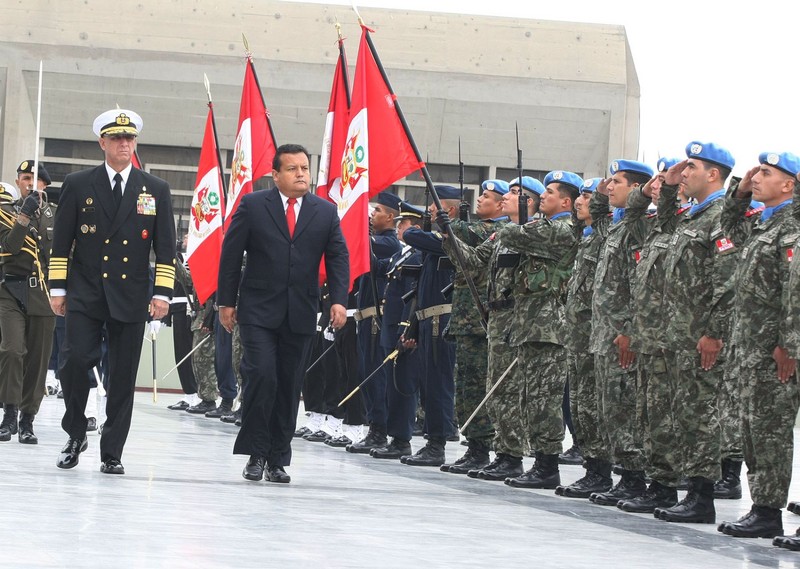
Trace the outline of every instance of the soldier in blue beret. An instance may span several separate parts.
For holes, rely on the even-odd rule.
[[[504,202],[504,214],[508,216],[514,223],[519,223],[519,202],[518,197],[521,190],[528,198],[528,219],[532,219],[539,210],[540,198],[545,189],[543,184],[538,180],[528,176],[523,176],[521,185],[518,178],[513,179],[509,184],[509,192],[505,195]]]
[[[800,236],[800,221],[793,216],[791,209],[796,176],[800,170],[800,158],[792,153],[763,152],[759,157],[760,165],[750,169],[726,198],[722,218],[723,230],[742,251],[737,261],[735,280],[737,284],[731,330],[730,373],[726,374],[726,381],[738,380],[741,444],[748,469],[748,479],[753,505],[749,513],[734,522],[724,522],[717,528],[720,532],[736,537],[775,537],[783,534],[781,509],[786,505],[792,474],[793,429],[800,404],[800,391],[795,380],[796,361],[786,343],[798,326],[791,321],[787,297],[790,289],[789,276],[794,246]],[[750,215],[748,208],[752,198],[763,201],[765,208],[760,215]]]

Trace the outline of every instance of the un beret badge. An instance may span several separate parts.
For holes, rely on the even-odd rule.
[[[703,148],[703,147],[700,143],[696,143],[691,145],[690,149],[690,153],[693,155],[698,155],[702,152]]]
[[[611,165],[611,169],[612,173],[616,173],[619,169],[619,165],[617,161],[613,161]]]
[[[559,171],[557,171],[553,173],[553,179],[556,180],[561,180],[563,177],[563,172]]]
[[[773,166],[777,165],[778,164],[780,160],[780,156],[778,154],[774,153],[769,153],[767,157],[767,163]]]

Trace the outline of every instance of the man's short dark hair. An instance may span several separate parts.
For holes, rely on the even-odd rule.
[[[569,184],[562,183],[558,183],[558,190],[560,198],[568,198],[574,203],[579,196],[579,192],[577,188]]]
[[[720,175],[720,180],[724,183],[728,178],[731,174],[732,170],[725,167],[717,163],[703,160],[700,160],[702,163],[706,171],[715,168],[719,171]]]
[[[310,163],[311,160],[309,152],[302,145],[296,144],[285,144],[278,147],[274,156],[272,164],[273,170],[280,171],[281,163],[281,156],[285,154],[297,154],[302,153],[306,155]]]
[[[638,184],[643,187],[651,178],[646,174],[626,170],[621,172],[624,178],[628,181],[628,185]]]

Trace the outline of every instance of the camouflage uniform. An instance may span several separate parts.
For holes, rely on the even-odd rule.
[[[481,325],[478,311],[463,274],[457,270],[454,285],[451,319],[448,326],[446,339],[456,341],[456,362],[454,371],[456,392],[455,401],[455,412],[457,420],[464,422],[477,407],[485,396],[488,359],[488,346],[485,331]],[[457,220],[450,222],[454,234],[467,245],[476,246],[485,241],[499,224],[490,220],[471,222]],[[488,448],[495,433],[491,420],[484,407],[462,433],[468,439]],[[485,306],[486,298],[487,273],[483,270],[475,275],[475,285],[481,295],[481,301]]]
[[[641,447],[641,437],[635,434],[635,419],[636,401],[635,397],[636,371],[634,366],[624,370],[619,364],[617,347],[613,342],[618,335],[632,336],[631,287],[640,243],[635,238],[628,221],[624,219],[608,228],[608,235],[602,247],[598,261],[592,305],[592,327],[590,341],[590,351],[595,355],[595,372],[600,403],[600,429],[613,460],[628,471],[642,471],[645,465]],[[608,197],[595,191],[590,202],[590,209],[593,219],[607,208]]]
[[[700,356],[697,350],[698,340],[705,335],[726,342],[733,301],[733,275],[737,258],[735,246],[726,237],[719,223],[723,201],[711,195],[703,202],[678,215],[678,222],[665,260],[666,278],[664,293],[665,314],[669,315],[665,336],[667,349],[665,353],[668,374],[675,383],[674,408],[679,448],[685,449],[680,470],[687,477],[702,477],[713,481],[720,478],[720,453],[718,395],[723,376],[725,362],[721,355],[714,366],[707,372],[700,367]]]
[[[790,325],[784,338],[785,344],[790,356],[796,360],[800,360],[800,241],[795,244],[793,251],[793,260],[790,264],[790,271],[788,309],[790,321]],[[795,190],[793,196],[793,203],[790,207],[796,220],[800,220],[800,181],[795,186]],[[799,261],[793,261],[797,258]]]
[[[198,396],[204,401],[216,401],[218,396],[217,381],[214,365],[215,355],[215,345],[212,331],[212,337],[193,353],[191,358],[193,370],[198,383]],[[193,341],[193,348],[209,334],[201,329],[209,310],[213,311],[213,304],[209,302],[198,310],[192,323]]]
[[[599,400],[594,370],[594,356],[590,352],[590,344],[592,299],[597,262],[607,229],[608,206],[606,202],[605,210],[594,211],[600,218],[593,218],[593,224],[590,231],[586,231],[580,242],[572,276],[569,282],[565,316],[568,328],[566,345],[569,352],[569,396],[571,412],[576,435],[576,442],[583,452],[586,458],[609,460],[610,456],[600,431],[599,420]]]
[[[513,372],[524,421],[519,427],[526,433],[531,450],[547,455],[556,455],[561,452],[564,436],[562,404],[568,366],[565,345],[564,308],[560,283],[554,284],[556,266],[563,257],[572,253],[575,245],[575,236],[569,213],[554,219],[541,219],[522,225],[507,225],[498,232],[499,239],[523,255],[514,285],[514,320],[509,341],[516,352],[519,361]]]
[[[508,343],[510,331],[513,324],[513,298],[515,267],[519,262],[519,255],[509,249],[495,233],[477,247],[472,247],[460,241],[444,240],[444,248],[452,257],[454,246],[462,251],[467,269],[475,279],[481,273],[487,274],[488,340],[488,351],[486,389],[490,389],[511,364],[515,356],[514,351]],[[519,401],[520,390],[513,380],[513,374],[509,374],[487,402],[486,407],[495,429],[493,445],[495,452],[519,458],[524,454],[525,433],[518,428],[523,423]]]
[[[734,363],[741,393],[741,423],[750,492],[754,505],[780,509],[786,505],[792,472],[793,442],[793,428],[800,404],[800,393],[795,375],[785,385],[777,379],[777,367],[772,355],[775,346],[786,346],[785,335],[792,325],[788,308],[789,274],[793,247],[800,237],[800,221],[793,217],[790,204],[780,208],[765,221],[756,216],[744,217],[751,198],[739,199],[731,195],[726,199],[722,219],[723,232],[731,236],[741,251],[735,275],[737,287],[734,302],[732,336]]]
[[[663,292],[665,281],[664,261],[674,229],[678,219],[672,206],[677,198],[677,187],[671,186],[662,189],[658,214],[646,214],[650,201],[639,188],[632,190],[628,197],[626,216],[631,220],[635,218],[646,218],[649,229],[637,262],[631,293],[634,308],[632,346],[637,355],[636,418],[636,430],[642,433],[647,472],[652,479],[665,486],[676,487],[681,474],[675,470],[675,465],[682,463],[676,454],[680,452],[674,421],[673,398],[675,387],[666,371],[666,363],[664,358],[666,315],[663,304]]]

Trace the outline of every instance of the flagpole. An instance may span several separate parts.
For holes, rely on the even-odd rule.
[[[373,43],[367,27],[359,15],[359,23],[364,30],[367,43],[374,60],[389,91],[392,96],[395,110],[417,160],[421,164],[420,168],[437,210],[444,210],[426,165],[422,160],[421,154],[417,146],[401,108],[398,100],[392,88],[387,75]],[[471,294],[478,310],[481,324],[484,330],[487,330],[487,315],[476,286],[470,274],[466,269],[466,263],[461,249],[456,246],[454,250],[457,263],[465,279]],[[449,238],[455,242],[456,237],[451,226],[447,223],[446,231]],[[358,13],[354,5],[354,10]]]
[[[208,103],[207,103],[211,117],[212,129],[219,172],[220,184],[221,189],[226,187],[224,181],[224,171],[218,139],[215,121],[212,98],[210,90],[210,83],[206,74],[204,72],[204,83],[207,93]],[[225,207],[224,203],[220,210],[223,232],[224,234]]]
[[[37,113],[36,118],[35,143],[35,151],[33,169],[33,178],[31,190],[38,192],[39,166],[40,129],[41,123],[42,90],[43,76],[43,61],[40,60],[38,75]],[[42,200],[41,194],[37,194],[40,196],[40,200]]]
[[[265,110],[267,109],[256,71],[252,59],[252,53],[249,48],[249,44],[243,32],[242,36],[248,64],[251,68],[258,92]],[[267,124],[273,144],[277,146],[276,139],[271,122],[268,115],[267,118]]]
[[[351,105],[351,94],[350,90],[348,72],[344,47],[344,38],[341,32],[341,24],[336,20],[335,26],[337,30],[339,49],[339,63],[341,67],[344,81],[344,87],[348,110]]]

